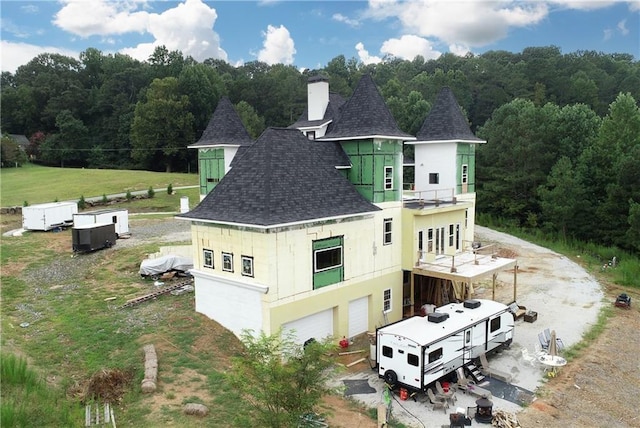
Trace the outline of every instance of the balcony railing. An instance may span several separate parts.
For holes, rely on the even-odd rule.
[[[454,188],[449,188],[445,189],[423,190],[420,191],[412,190],[405,191],[403,192],[404,200],[404,207],[412,207],[417,206],[422,207],[427,205],[438,206],[444,203],[448,203],[455,204],[457,201]]]

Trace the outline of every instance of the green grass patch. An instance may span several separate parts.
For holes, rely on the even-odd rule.
[[[85,198],[114,194],[124,193],[128,191],[143,191],[148,192],[148,188],[157,189],[165,189],[171,184],[174,190],[178,187],[198,185],[199,181],[198,174],[171,173],[125,170],[91,169],[57,168],[30,164],[26,164],[20,168],[1,168],[0,173],[0,206],[22,206],[25,201],[30,205],[49,202],[79,199],[83,194]],[[161,193],[167,192],[156,192],[154,199]]]

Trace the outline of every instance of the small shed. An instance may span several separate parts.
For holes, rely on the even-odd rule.
[[[54,229],[58,227],[67,227],[73,225],[73,217],[78,211],[78,207],[76,202],[53,202],[22,207],[23,225],[24,230],[35,230],[46,231]]]
[[[74,214],[73,219],[73,223],[74,227],[86,226],[87,225],[107,223],[113,223],[115,226],[115,232],[118,237],[129,233],[128,214],[128,210],[124,209],[102,209]]]

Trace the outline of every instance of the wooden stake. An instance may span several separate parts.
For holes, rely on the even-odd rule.
[[[367,361],[366,360],[366,358],[362,358],[360,359],[359,359],[346,365],[347,368],[355,365],[361,362]]]

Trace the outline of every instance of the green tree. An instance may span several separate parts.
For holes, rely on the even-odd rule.
[[[53,135],[48,136],[40,148],[42,159],[47,162],[52,163],[58,163],[62,167],[66,165],[71,166],[84,166],[87,152],[83,150],[88,148],[87,142],[88,138],[88,128],[68,110],[62,110],[56,118],[56,126],[59,132]]]
[[[322,396],[329,392],[327,385],[330,368],[334,366],[334,361],[329,355],[334,346],[327,342],[323,343],[314,341],[303,347],[294,343],[292,335],[279,332],[273,335],[266,335],[262,332],[254,336],[252,331],[244,331],[240,337],[245,347],[244,355],[234,358],[232,368],[229,377],[231,382],[250,405],[256,416],[256,426],[271,427],[284,427],[297,426],[300,416],[313,410],[320,402]]]
[[[247,131],[252,138],[256,139],[266,128],[264,119],[259,116],[251,105],[244,101],[242,101],[235,105],[235,109]]]
[[[146,94],[145,100],[137,103],[135,110],[135,114],[131,130],[132,152],[131,157],[145,167],[154,170],[163,169],[167,172],[171,172],[177,164],[187,159],[187,146],[193,143],[193,115],[189,110],[188,96],[179,95],[177,78],[172,77],[161,79],[155,79]]]
[[[555,231],[560,232],[562,236],[565,240],[570,232],[571,225],[575,224],[576,216],[583,212],[584,208],[584,189],[579,179],[574,170],[571,160],[567,157],[563,155],[553,167],[545,185],[539,187],[538,192],[542,213],[542,217],[545,225]]]
[[[20,147],[12,138],[7,135],[3,135],[0,141],[0,165],[3,167],[17,167],[27,162],[27,158],[25,153]]]

